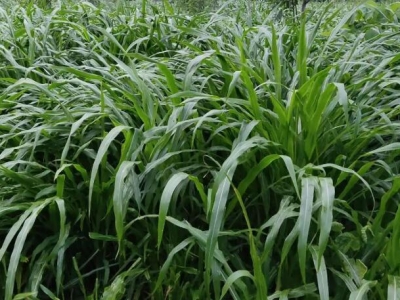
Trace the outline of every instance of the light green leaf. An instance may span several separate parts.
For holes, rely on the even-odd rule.
[[[158,233],[158,241],[157,245],[159,249],[160,248],[164,231],[165,221],[171,200],[174,192],[178,185],[183,181],[188,178],[189,175],[183,172],[180,172],[173,175],[169,180],[165,187],[161,196],[160,208],[159,210]]]
[[[120,166],[117,172],[115,179],[115,184],[113,196],[113,207],[115,218],[115,226],[117,234],[119,246],[118,252],[122,251],[121,250],[124,233],[124,222],[127,210],[129,200],[130,196],[127,192],[127,190],[130,190],[132,195],[134,187],[126,185],[130,183],[125,182],[126,177],[128,177],[134,166],[135,162],[124,161]]]
[[[7,273],[6,285],[5,290],[5,300],[11,300],[13,295],[14,286],[15,282],[14,282],[22,251],[27,237],[29,232],[33,226],[40,212],[49,204],[54,200],[52,199],[47,199],[47,200],[34,204],[34,207],[28,218],[25,221],[16,239],[13,250],[11,256]]]
[[[321,201],[322,205],[321,208],[319,224],[320,228],[319,245],[318,249],[319,253],[318,255],[320,259],[321,259],[324,252],[327,246],[333,221],[333,205],[335,194],[335,189],[331,178],[319,178],[319,185],[318,192],[317,201]]]
[[[377,281],[369,281],[363,280],[363,281],[362,285],[358,288],[358,290],[351,292],[349,300],[363,300],[364,298],[367,294],[369,290],[377,284]]]
[[[300,269],[302,276],[303,281],[306,282],[306,255],[308,246],[308,238],[312,215],[312,210],[314,198],[314,192],[317,182],[315,177],[306,178],[302,178],[302,189],[300,211],[298,221],[299,219],[298,227],[299,233],[298,244],[298,248]]]
[[[242,277],[247,277],[253,280],[255,280],[254,279],[253,275],[249,272],[245,270],[239,270],[234,272],[226,279],[226,280],[221,293],[220,300],[224,299],[223,298],[230,288],[232,284],[234,284],[235,281]]]
[[[89,189],[89,198],[88,202],[89,208],[89,215],[91,211],[92,198],[95,180],[101,163],[110,145],[119,134],[124,130],[126,130],[130,128],[126,126],[119,126],[114,128],[103,138],[102,143],[101,143],[96,156],[95,160],[93,164],[90,180]]]
[[[315,268],[317,272],[317,277],[318,287],[320,298],[322,300],[329,300],[329,288],[327,271],[324,258],[324,257],[319,255],[321,251],[315,246],[311,246],[310,249],[313,259]]]
[[[388,286],[388,300],[400,300],[400,277],[398,276],[393,276],[389,275],[388,278],[389,283]]]

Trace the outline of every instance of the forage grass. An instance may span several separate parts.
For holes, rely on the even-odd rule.
[[[17,5],[3,4],[0,11],[0,299],[250,299],[399,299],[400,258],[399,162],[400,8],[399,2],[309,3],[306,13],[296,18],[265,1],[227,1],[218,9],[212,5],[194,13],[180,3],[120,0],[115,3],[72,1],[22,1]]]

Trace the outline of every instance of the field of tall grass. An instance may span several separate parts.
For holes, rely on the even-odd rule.
[[[400,299],[400,2],[324,3],[310,3],[305,14],[296,19],[265,2],[230,1],[218,9],[194,14],[186,13],[166,2],[153,5],[145,2],[96,5],[86,2],[55,2],[52,7],[23,0],[21,5],[6,2],[0,10],[0,300],[31,299],[111,300],[130,299],[268,300],[277,299]]]

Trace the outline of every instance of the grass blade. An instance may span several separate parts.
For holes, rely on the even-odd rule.
[[[390,300],[399,300],[400,298],[400,277],[396,276],[390,276],[389,274],[388,279],[389,281],[387,299]]]
[[[319,184],[317,200],[321,200],[322,204],[320,215],[320,222],[319,220],[320,229],[319,244],[318,249],[319,253],[318,254],[320,260],[327,246],[333,221],[333,205],[335,193],[335,189],[333,185],[333,182],[331,178],[319,178]]]
[[[98,150],[95,160],[93,164],[92,170],[90,178],[89,189],[89,198],[88,202],[89,210],[89,215],[91,211],[91,209],[93,192],[95,180],[101,163],[110,145],[120,133],[124,130],[126,130],[130,128],[126,126],[119,126],[114,128],[104,137],[104,138]]]
[[[188,174],[181,172],[173,175],[168,182],[165,187],[162,194],[161,199],[159,212],[158,231],[158,240],[157,244],[158,248],[161,246],[164,229],[165,225],[165,221],[170,203],[173,195],[178,185],[188,178]]]
[[[314,191],[317,183],[316,178],[312,177],[308,178],[302,178],[302,186],[301,203],[300,208],[298,230],[299,230],[298,247],[300,269],[301,273],[304,283],[306,282],[306,256],[308,245],[308,238],[312,215],[312,210],[314,198]]]
[[[321,300],[329,300],[329,287],[328,280],[327,271],[324,258],[320,256],[320,250],[317,248],[319,247],[311,246],[310,249],[313,259],[315,268],[317,272],[317,277],[319,294]]]

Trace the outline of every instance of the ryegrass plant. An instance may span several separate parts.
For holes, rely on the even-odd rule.
[[[125,6],[121,1],[114,8],[87,3],[55,3],[53,11],[30,4],[0,9],[0,293],[3,299],[273,299],[367,299],[398,299],[400,276],[399,240],[400,214],[398,207],[400,183],[398,159],[399,150],[400,24],[400,5],[369,2],[357,6],[311,5],[298,24],[293,21],[276,19],[276,12],[263,3],[256,3],[252,10],[243,3],[228,3],[216,13],[207,13],[190,16],[179,14],[166,2],[158,6],[141,3],[136,7]]]

